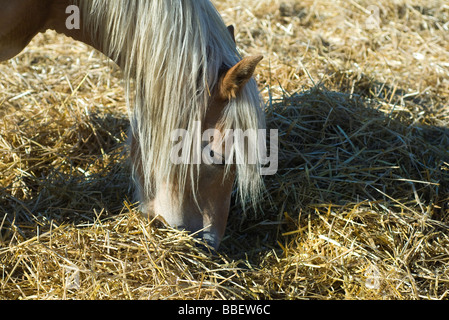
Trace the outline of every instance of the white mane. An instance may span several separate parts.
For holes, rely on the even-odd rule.
[[[141,151],[142,172],[144,176],[143,191],[146,197],[152,198],[157,193],[156,186],[162,183],[178,186],[173,191],[183,195],[187,179],[191,179],[192,186],[196,183],[195,165],[173,165],[170,160],[170,151],[172,144],[169,138],[172,131],[179,128],[193,130],[194,122],[204,120],[210,93],[216,84],[220,68],[224,66],[231,67],[241,60],[234,43],[219,14],[209,0],[73,0],[81,9],[85,30],[95,36],[102,51],[114,60],[123,70],[126,84],[132,132],[138,139]],[[251,80],[240,95],[229,103],[224,112],[225,128],[240,129],[256,129],[264,127],[259,93],[255,81]],[[236,182],[243,203],[249,199],[255,201],[260,194],[262,183],[258,165],[238,164]],[[235,153],[246,156],[245,146],[234,145]]]

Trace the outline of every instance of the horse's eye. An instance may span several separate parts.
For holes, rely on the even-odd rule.
[[[217,153],[217,157],[218,156],[221,158],[219,162],[218,163],[214,163],[214,165],[223,166],[225,165],[225,158],[223,156],[219,156]],[[215,159],[215,152],[212,150],[210,150],[210,157],[213,159]]]

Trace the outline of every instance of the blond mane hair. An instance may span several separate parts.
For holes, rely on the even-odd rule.
[[[195,165],[183,164],[173,165],[170,160],[170,152],[173,143],[169,140],[170,132],[176,129],[194,130],[193,126],[195,121],[204,121],[210,95],[218,81],[219,71],[224,66],[230,68],[241,60],[234,43],[220,15],[209,0],[73,0],[81,9],[85,32],[90,32],[97,41],[103,52],[115,61],[123,70],[127,93],[132,133],[139,143],[143,178],[144,183],[140,186],[145,197],[151,198],[155,196],[157,186],[163,184],[175,186],[177,190],[170,190],[180,195],[184,193],[187,180],[189,178],[195,195],[197,191],[197,173],[199,168],[195,169]],[[245,130],[264,128],[261,99],[255,81],[251,80],[245,87],[237,98],[229,102],[223,113],[224,128]],[[263,187],[258,160],[255,165],[241,163],[236,165],[236,182],[243,206],[248,199],[255,203]],[[246,158],[246,146],[234,144],[235,155]],[[190,141],[190,145],[194,146],[194,141]]]

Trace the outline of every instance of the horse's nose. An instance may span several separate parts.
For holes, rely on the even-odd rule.
[[[206,242],[207,244],[217,250],[220,244],[221,240],[219,236],[215,232],[211,231],[205,231],[202,233],[202,237]]]
[[[203,240],[211,247],[215,250],[217,250],[219,246],[221,241],[221,237],[213,230],[206,230],[200,231],[199,228],[194,228],[183,226],[185,225],[181,225],[179,226],[175,226],[176,229],[189,231],[195,235],[195,237]]]

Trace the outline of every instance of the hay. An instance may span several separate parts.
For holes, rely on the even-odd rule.
[[[0,65],[0,163],[0,299],[447,299],[449,294],[449,71],[448,7],[439,2],[379,1],[380,27],[369,31],[366,26],[368,2],[288,1],[251,1],[225,0],[216,3],[227,23],[236,25],[237,41],[244,54],[263,54],[265,58],[257,76],[267,102],[268,127],[280,129],[280,161],[278,175],[266,177],[268,191],[260,211],[244,217],[237,199],[233,205],[226,234],[219,253],[211,254],[208,248],[184,232],[163,228],[155,222],[142,219],[130,203],[129,170],[123,145],[127,130],[126,108],[118,70],[102,56],[85,46],[50,32],[38,36],[21,56]]]

